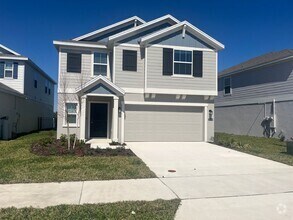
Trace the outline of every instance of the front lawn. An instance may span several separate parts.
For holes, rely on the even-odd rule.
[[[136,156],[101,156],[97,157],[91,156],[87,156],[81,157],[69,155],[65,156],[39,156],[31,153],[30,150],[32,144],[44,138],[55,136],[57,132],[51,131],[43,131],[23,136],[14,140],[8,141],[0,141],[0,183],[18,183],[41,182],[81,181],[88,180],[102,180],[119,179],[142,178],[148,178],[155,177],[155,174]]]
[[[221,133],[215,133],[215,143],[219,145],[231,148],[236,150],[254,155],[268,159],[287,164],[293,166],[293,156],[286,153],[286,143],[279,140],[280,139],[272,138],[256,137],[241,135],[236,135]]]
[[[31,208],[21,208],[23,209],[10,208],[0,209],[0,219],[60,219],[114,219],[112,220],[121,219],[161,219],[163,220],[174,219],[175,214],[180,202],[180,199],[168,200],[170,201],[163,200],[159,200],[148,202],[141,201],[133,202],[122,202],[106,204],[97,204],[75,205],[63,205],[48,207],[43,209]]]

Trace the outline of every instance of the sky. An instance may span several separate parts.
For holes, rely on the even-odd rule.
[[[80,1],[52,0],[48,1],[22,0],[0,0],[1,9],[0,16],[0,43],[25,56],[29,57],[49,75],[57,81],[58,59],[57,52],[53,44],[53,40],[68,40],[135,15],[147,21],[157,18],[166,14],[170,14],[182,21],[187,20],[195,26],[225,45],[225,49],[219,52],[218,61],[219,71],[259,55],[269,52],[293,48],[293,0],[287,0],[212,0],[193,1],[187,0],[151,0],[143,1],[123,0],[115,1],[111,0],[103,1],[94,0]]]

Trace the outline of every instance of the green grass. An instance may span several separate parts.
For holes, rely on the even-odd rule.
[[[53,206],[42,209],[32,208],[21,208],[23,209],[10,208],[0,209],[0,219],[41,219],[39,220],[52,219],[56,220],[59,219],[84,219],[111,219],[115,220],[122,219],[147,219],[151,220],[156,219],[168,220],[174,219],[175,214],[180,202],[179,198],[172,200],[159,200],[148,202],[141,201],[133,202],[122,202],[106,204],[96,204],[74,205],[65,205]],[[136,213],[134,214],[130,213],[133,211]]]
[[[293,166],[293,156],[286,153],[286,143],[279,140],[280,139],[272,138],[256,137],[240,135],[236,135],[221,133],[215,133],[215,143],[227,147],[243,152],[247,153],[268,159],[287,164]]]
[[[155,177],[155,174],[144,164],[142,160],[135,156],[95,157],[87,156],[83,157],[71,156],[38,156],[30,153],[30,148],[31,144],[36,142],[41,139],[47,137],[51,137],[57,134],[53,131],[44,131],[23,136],[14,140],[6,141],[0,141],[0,183],[18,183],[41,182],[81,181],[86,180],[103,180],[118,179],[141,178],[148,178]]]

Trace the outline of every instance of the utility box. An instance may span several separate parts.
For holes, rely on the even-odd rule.
[[[293,141],[287,141],[287,153],[293,155]]]

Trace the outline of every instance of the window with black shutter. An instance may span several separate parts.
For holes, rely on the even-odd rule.
[[[76,73],[81,73],[81,54],[79,53],[68,53],[67,56],[67,72]]]
[[[162,69],[163,75],[172,75],[173,73],[173,49],[167,48],[163,48],[163,71]]]
[[[137,51],[129,50],[123,50],[123,68],[122,66],[123,71],[137,71]]]
[[[196,77],[202,77],[203,75],[203,52],[201,51],[193,51],[193,76]]]

